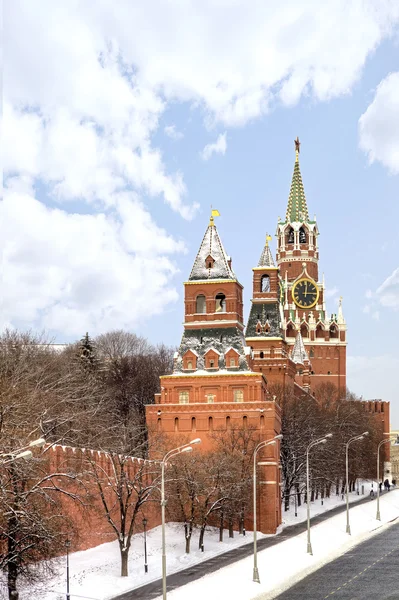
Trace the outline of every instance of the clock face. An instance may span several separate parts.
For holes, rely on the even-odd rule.
[[[304,278],[295,283],[292,289],[292,296],[294,301],[297,306],[304,309],[313,307],[317,302],[319,295],[319,291],[314,281]]]

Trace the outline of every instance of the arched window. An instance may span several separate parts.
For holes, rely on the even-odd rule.
[[[208,422],[208,428],[211,433],[213,430],[213,418],[211,417],[209,417]]]
[[[338,338],[338,328],[334,325],[333,324],[330,328],[330,338]]]
[[[222,293],[218,293],[215,298],[216,302],[215,312],[226,312],[226,298],[224,294]]]
[[[192,370],[193,368],[193,364],[191,360],[188,360],[187,363],[187,368],[188,370]]]
[[[196,430],[196,418],[194,417],[192,417],[191,422],[191,429],[194,433]]]
[[[231,421],[230,416],[227,416],[226,419],[226,429],[228,429],[228,431],[231,427]]]
[[[243,416],[243,428],[246,429],[247,429],[248,420],[247,416]]]
[[[287,240],[288,244],[293,244],[294,242],[294,232],[293,228],[290,228],[288,232],[288,235]]]
[[[262,414],[260,417],[260,430],[262,431],[264,428],[265,418]]]
[[[307,325],[304,323],[302,323],[301,328],[301,336],[304,338],[308,338],[309,336],[309,331]]]
[[[296,337],[295,327],[294,327],[292,323],[289,323],[287,327],[286,334],[287,337]]]
[[[274,352],[275,350],[274,346],[271,346],[270,351],[270,357],[273,358],[274,358]]]
[[[302,244],[306,244],[307,240],[305,229],[302,226],[299,230],[299,243]]]
[[[261,278],[261,292],[266,292],[264,293],[270,292],[270,279],[269,275],[263,275]]]
[[[176,417],[174,421],[174,431],[177,432],[179,431],[179,419]]]
[[[309,355],[311,359],[312,358],[314,357],[314,349],[313,345],[310,349]]]
[[[201,314],[206,313],[206,299],[204,295],[198,295],[196,299],[196,313],[197,313]]]
[[[161,418],[158,418],[157,421],[157,431],[161,431]]]
[[[325,336],[325,332],[323,326],[319,323],[316,328],[316,338],[322,338],[322,340]]]
[[[260,358],[263,359],[264,357],[264,353],[262,350],[260,353]]]

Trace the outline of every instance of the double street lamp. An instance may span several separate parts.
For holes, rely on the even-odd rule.
[[[307,552],[311,555],[313,554],[312,549],[310,535],[310,502],[309,467],[309,453],[312,448],[317,445],[327,443],[328,439],[332,437],[333,433],[329,433],[322,437],[313,441],[308,445],[306,452],[306,485],[307,493],[306,491],[307,503]]]
[[[20,459],[23,459],[27,460],[31,459],[33,455],[31,450],[28,448],[39,447],[44,446],[45,442],[44,438],[39,438],[29,443],[28,445],[21,448],[14,452],[5,453],[0,455],[0,466],[6,466]]]
[[[368,431],[365,431],[365,432],[359,435],[353,437],[348,440],[345,445],[346,465],[346,518],[347,516],[346,523],[346,533],[351,534],[349,519],[349,461],[348,457],[350,444],[356,441],[360,441],[370,434]]]
[[[255,447],[253,459],[253,534],[254,538],[253,542],[254,548],[253,581],[259,583],[260,583],[259,573],[257,565],[257,503],[256,496],[257,486],[256,482],[257,462],[257,455],[258,451],[264,448],[269,445],[275,445],[277,440],[282,439],[282,434],[279,434],[272,439],[268,441],[266,440],[261,442]],[[259,465],[268,464],[260,462]]]
[[[166,579],[166,551],[165,528],[165,508],[166,504],[165,495],[165,467],[168,460],[175,456],[184,452],[190,452],[193,450],[192,446],[201,443],[201,438],[197,438],[188,443],[171,450],[165,454],[161,462],[161,508],[162,530],[162,578],[163,600],[167,600]]]
[[[379,483],[380,477],[379,473],[380,459],[380,448],[383,444],[391,442],[395,440],[394,445],[399,445],[399,435],[395,438],[396,437],[391,437],[381,441],[378,445],[377,454],[377,507],[376,520],[377,520],[381,521],[380,506],[380,487]]]

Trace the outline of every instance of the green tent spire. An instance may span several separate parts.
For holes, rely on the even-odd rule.
[[[306,200],[304,188],[300,171],[299,162],[300,143],[298,136],[295,142],[295,151],[296,155],[294,169],[290,191],[286,214],[286,222],[309,222],[309,215]]]

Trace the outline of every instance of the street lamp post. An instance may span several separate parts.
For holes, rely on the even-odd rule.
[[[144,565],[145,573],[148,573],[147,552],[146,533],[147,518],[146,520],[145,516],[142,521],[144,534]]]
[[[332,437],[332,433],[328,433],[323,437],[312,442],[308,446],[306,452],[306,485],[307,493],[306,491],[307,499],[307,552],[311,555],[313,554],[312,550],[310,534],[310,493],[309,478],[310,480],[309,471],[309,453],[312,448],[317,445],[326,443],[328,439]]]
[[[350,524],[349,519],[349,462],[348,457],[350,444],[356,441],[360,441],[364,439],[364,437],[368,436],[369,432],[367,431],[360,435],[352,437],[348,441],[345,445],[346,465],[346,524],[346,533],[351,534]]]
[[[269,445],[275,445],[277,440],[282,439],[283,436],[281,434],[276,436],[272,439],[268,441],[262,441],[255,447],[253,459],[253,536],[254,554],[253,577],[254,582],[260,583],[259,573],[257,565],[257,510],[256,487],[257,455],[258,451]]]
[[[66,554],[66,600],[70,600],[69,581],[69,549],[71,545],[71,543],[69,539],[65,540]]]
[[[377,454],[377,505],[376,520],[377,520],[381,521],[380,506],[380,496],[379,475],[380,453],[380,447],[384,444],[390,442],[391,442],[396,439],[393,437],[391,437],[381,441],[378,445]],[[398,435],[395,442],[394,441],[394,446],[399,445],[399,435]]]
[[[162,578],[163,600],[167,600],[166,579],[166,551],[165,528],[165,508],[166,504],[165,495],[165,467],[169,459],[178,454],[185,452],[189,452],[193,450],[192,445],[201,443],[201,438],[197,438],[186,444],[185,444],[166,453],[161,462],[161,510],[162,532]]]

